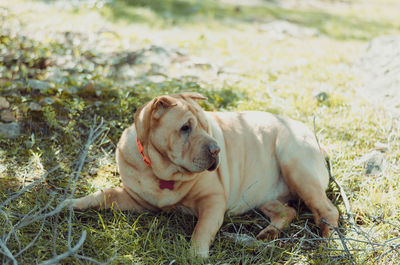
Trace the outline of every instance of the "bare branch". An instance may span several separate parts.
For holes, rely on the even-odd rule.
[[[82,234],[78,242],[74,247],[70,248],[69,249],[68,251],[53,258],[44,262],[40,263],[40,265],[48,265],[55,264],[59,262],[63,259],[73,254],[78,251],[78,250],[83,244],[86,238],[86,230],[82,231]]]
[[[41,234],[43,230],[44,226],[46,222],[44,221],[43,221],[40,228],[38,232],[32,241],[23,249],[18,252],[15,256],[16,257],[20,256],[23,253],[27,250],[32,247],[37,240]]]
[[[18,263],[17,261],[11,252],[8,248],[1,239],[0,241],[0,246],[2,250],[2,253],[6,256],[12,261],[14,265],[17,265]]]
[[[65,258],[72,255],[79,259],[88,261],[97,264],[103,264],[90,257],[83,256],[76,253],[84,243],[86,238],[86,231],[82,231],[81,237],[76,245],[72,247],[72,222],[73,210],[71,205],[66,198],[72,198],[75,192],[76,186],[91,146],[107,129],[104,125],[102,117],[98,123],[95,116],[94,121],[94,125],[90,127],[88,137],[83,149],[75,163],[73,174],[69,179],[69,182],[63,193],[62,199],[54,209],[49,210],[54,201],[56,193],[50,197],[45,206],[41,207],[35,206],[27,213],[22,215],[18,213],[9,212],[4,209],[8,204],[30,190],[35,186],[41,183],[52,173],[59,169],[60,165],[49,170],[39,178],[12,195],[0,204],[0,215],[4,216],[6,228],[9,232],[5,234],[1,235],[0,244],[0,253],[4,254],[2,261],[6,264],[11,261],[14,264],[18,264],[17,258],[33,246],[43,232],[46,223],[46,219],[50,217],[56,217],[55,222],[56,222],[60,213],[67,205],[69,210],[68,221],[68,251],[59,255],[55,252],[57,233],[57,229],[54,230],[53,251],[53,258],[43,262],[40,264],[52,264],[60,262]],[[22,249],[17,232],[22,228],[37,222],[41,222],[40,228],[33,239]],[[17,254],[12,253],[7,245],[7,243],[12,236],[19,245],[19,249]],[[20,216],[17,223],[14,224],[10,216]],[[57,222],[55,227],[57,227]]]
[[[4,207],[6,205],[11,201],[12,201],[23,194],[24,193],[29,190],[34,186],[40,183],[45,179],[46,179],[48,175],[49,175],[61,167],[59,165],[53,168],[48,171],[42,176],[41,177],[30,184],[26,186],[16,193],[7,198],[0,206],[0,207]]]
[[[386,251],[379,256],[375,259],[375,262],[382,258],[388,254],[393,251],[397,251],[397,253],[400,247],[400,244],[397,244],[393,246],[390,246],[390,249]]]

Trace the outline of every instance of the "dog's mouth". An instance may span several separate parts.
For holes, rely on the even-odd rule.
[[[214,170],[218,167],[219,163],[219,157],[218,157],[214,159],[211,165],[207,170],[209,171],[213,171]]]
[[[202,172],[206,170],[211,171],[215,170],[219,165],[219,158],[217,155],[214,159],[214,157],[209,157],[205,159],[203,158],[196,159],[194,160],[191,168],[186,168],[184,169],[191,171],[192,173],[196,173]]]
[[[183,173],[188,174],[193,172],[194,171],[190,170],[187,168],[183,166],[180,166],[181,171],[180,169],[180,171]]]

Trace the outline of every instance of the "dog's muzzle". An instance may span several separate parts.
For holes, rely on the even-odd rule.
[[[203,146],[201,150],[198,154],[193,160],[193,163],[191,168],[191,172],[201,172],[205,170],[212,171],[216,169],[218,167],[219,163],[219,158],[220,148],[215,141],[210,141],[204,145]]]
[[[211,164],[207,170],[212,171],[216,169],[219,163],[219,154],[220,150],[219,146],[215,143],[209,143],[207,147],[208,155],[210,156]]]

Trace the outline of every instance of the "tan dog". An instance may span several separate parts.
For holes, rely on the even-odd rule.
[[[192,247],[198,256],[207,257],[210,245],[223,221],[225,213],[240,214],[256,207],[270,219],[270,224],[258,234],[258,238],[275,237],[296,215],[295,209],[287,205],[288,200],[296,196],[300,197],[313,212],[315,221],[320,226],[323,237],[329,237],[332,226],[337,226],[338,212],[325,194],[329,178],[323,155],[320,152],[314,136],[303,124],[289,119],[262,112],[243,112],[239,113],[217,112],[204,112],[195,101],[207,99],[196,93],[182,93],[184,94],[160,96],[142,106],[135,114],[135,123],[123,132],[116,153],[116,159],[123,186],[115,188],[103,190],[82,198],[72,200],[75,209],[84,209],[91,207],[109,208],[113,205],[122,210],[153,211],[178,207],[199,217],[192,238]]]

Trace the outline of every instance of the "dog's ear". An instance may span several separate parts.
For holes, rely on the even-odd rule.
[[[185,92],[180,94],[182,98],[189,98],[193,100],[206,100],[208,99],[199,93],[195,92]]]
[[[177,99],[167,95],[165,96],[161,96],[156,98],[151,101],[146,103],[137,109],[135,114],[134,121],[138,138],[139,138],[144,146],[147,142],[149,134],[151,125],[151,118],[159,119],[166,110],[171,107],[177,105]]]
[[[177,99],[171,96],[166,95],[164,96],[160,96],[154,99],[152,106],[152,117],[155,119],[159,119],[163,114],[166,110],[172,107],[177,105]]]
[[[149,102],[143,105],[137,109],[134,118],[134,120],[137,136],[138,137],[144,146],[147,142],[147,140],[150,128],[150,114],[149,107],[150,109]]]

